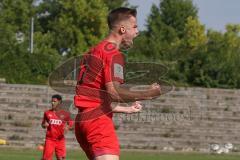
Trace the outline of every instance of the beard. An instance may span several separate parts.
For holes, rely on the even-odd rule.
[[[132,48],[133,44],[133,40],[123,40],[121,44],[120,45],[120,49],[123,50],[127,50],[131,48]]]

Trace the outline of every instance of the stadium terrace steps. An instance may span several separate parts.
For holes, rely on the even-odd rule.
[[[224,144],[225,143],[232,143],[236,146],[240,146],[240,97],[240,90],[211,89],[197,88],[176,88],[175,90],[152,101],[144,101],[144,108],[141,113],[128,115],[124,114],[115,114],[114,119],[117,132],[122,148],[129,149],[140,149],[172,151],[176,150],[189,151],[209,151],[209,146],[214,143]],[[35,147],[39,144],[44,144],[45,132],[40,125],[43,114],[50,106],[49,102],[52,94],[58,93],[47,86],[41,85],[33,85],[11,84],[0,83],[0,138],[8,139],[9,146],[24,147]],[[73,148],[80,148],[75,139],[74,131],[70,131],[67,135],[67,146]],[[73,95],[69,95],[63,94],[64,99],[72,99]]]

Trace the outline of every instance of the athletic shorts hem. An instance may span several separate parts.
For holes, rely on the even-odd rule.
[[[107,149],[109,150],[105,150],[99,151],[100,150],[96,151],[93,151],[94,157],[96,157],[104,155],[115,155],[119,156],[120,155],[119,151],[113,150],[111,150]]]

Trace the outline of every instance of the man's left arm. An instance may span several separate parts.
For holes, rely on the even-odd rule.
[[[67,121],[67,125],[66,123],[65,130],[68,130],[66,131],[71,130],[73,129],[74,122],[71,118],[70,115]]]

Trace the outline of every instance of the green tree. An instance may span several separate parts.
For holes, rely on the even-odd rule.
[[[13,1],[9,0],[1,0],[0,21],[1,32],[0,43],[0,60],[1,64],[0,69],[0,76],[6,78],[8,82],[15,83],[46,83],[47,77],[50,72],[59,62],[59,56],[54,48],[51,48],[53,40],[52,41],[48,33],[44,34],[40,34],[36,32],[34,36],[34,53],[30,55],[29,49],[30,21],[33,16],[35,18],[35,22],[38,20],[35,14],[35,0],[17,0]],[[34,28],[40,28],[36,23]]]
[[[223,39],[224,43],[222,43],[221,49],[219,53],[220,53],[219,59],[220,58],[221,58],[221,62],[217,62],[221,64],[221,73],[218,78],[219,82],[220,85],[226,87],[226,86],[231,87],[240,87],[240,74],[239,70],[240,64],[239,66],[240,54],[240,25],[238,25],[230,24],[226,26],[226,31],[223,35]]]
[[[24,79],[26,75],[29,71],[28,67],[25,62],[26,55],[28,43],[28,36],[30,17],[32,13],[31,6],[34,1],[24,1],[18,0],[14,1],[8,0],[0,0],[1,7],[0,14],[0,34],[1,32],[0,41],[0,59],[1,63],[0,70],[0,76],[6,78],[10,82],[15,82],[23,78]],[[17,41],[16,36],[17,33],[21,33],[23,36],[23,41],[19,42]]]
[[[198,18],[197,17],[198,9],[193,4],[192,0],[161,0],[160,3],[160,13],[162,20],[162,22],[171,27],[174,28],[180,38],[182,38],[184,35],[185,24],[186,24],[188,17]]]
[[[160,14],[160,9],[155,5],[153,5],[151,9],[151,13],[148,18],[147,21],[147,31],[140,33],[140,35],[137,39],[135,45],[135,46],[130,52],[131,54],[135,52],[139,55],[143,55],[149,59],[155,59],[156,61],[156,58],[160,59],[163,61],[168,60],[172,58],[171,54],[173,54],[175,49],[177,48],[180,43],[179,39],[176,32],[172,27],[167,25],[163,23],[162,18]]]
[[[161,0],[159,6],[153,5],[151,9],[151,13],[147,20],[147,32],[140,36],[146,36],[146,38],[140,38],[145,40],[144,41],[145,44],[141,44],[143,41],[139,41],[140,44],[137,43],[136,42],[137,47],[131,52],[139,51],[146,56],[151,57],[154,59],[158,58],[162,61],[174,61],[184,53],[178,49],[184,47],[180,45],[186,45],[182,42],[185,34],[189,16],[197,20],[197,8],[193,4],[191,0]],[[136,49],[139,47],[141,49]],[[193,34],[197,34],[196,32]],[[145,46],[145,48],[142,47]]]
[[[109,10],[115,9],[115,8],[123,6],[128,6],[129,5],[127,1],[128,0],[103,0],[106,5],[107,5]]]
[[[205,28],[204,26],[200,24],[199,20],[190,16],[190,17],[187,18],[187,21],[185,25],[184,32],[183,42],[185,46],[188,50],[190,53],[193,50],[206,44],[208,39],[205,33]]]
[[[107,30],[106,17],[108,9],[106,4],[101,0],[95,0],[91,1],[83,0],[74,0],[70,1],[58,0],[42,0],[38,6],[35,0],[17,0],[13,1],[9,0],[0,0],[0,25],[1,29],[0,44],[0,59],[1,63],[0,72],[0,77],[6,77],[8,82],[17,83],[46,83],[47,78],[49,73],[54,69],[57,64],[61,63],[63,51],[68,51],[68,57],[83,53],[91,46],[95,44],[107,34]],[[34,53],[30,54],[28,49],[29,41],[30,21],[33,16],[34,20]],[[16,34],[22,35],[23,39],[21,42],[16,38]],[[13,68],[17,68],[13,72]]]
[[[198,48],[191,54],[181,61],[178,68],[180,72],[184,74],[183,81],[187,84],[207,87],[230,88],[239,88],[240,80],[240,74],[238,68],[240,67],[239,63],[240,57],[240,48],[239,25],[226,25],[227,30],[225,33],[217,32],[218,31],[209,30],[207,34],[208,40],[207,45],[206,43],[205,49]]]
[[[82,54],[84,52],[91,46],[95,44],[101,40],[107,33],[107,27],[106,18],[108,10],[107,6],[100,0],[94,0],[90,1],[84,0],[75,0],[71,1],[59,0],[58,1],[44,0],[39,7],[39,14],[47,12],[49,16],[43,17],[40,18],[40,24],[44,32],[50,32],[54,38],[54,48],[61,52],[65,50],[70,51],[68,55],[70,58],[70,56]]]

